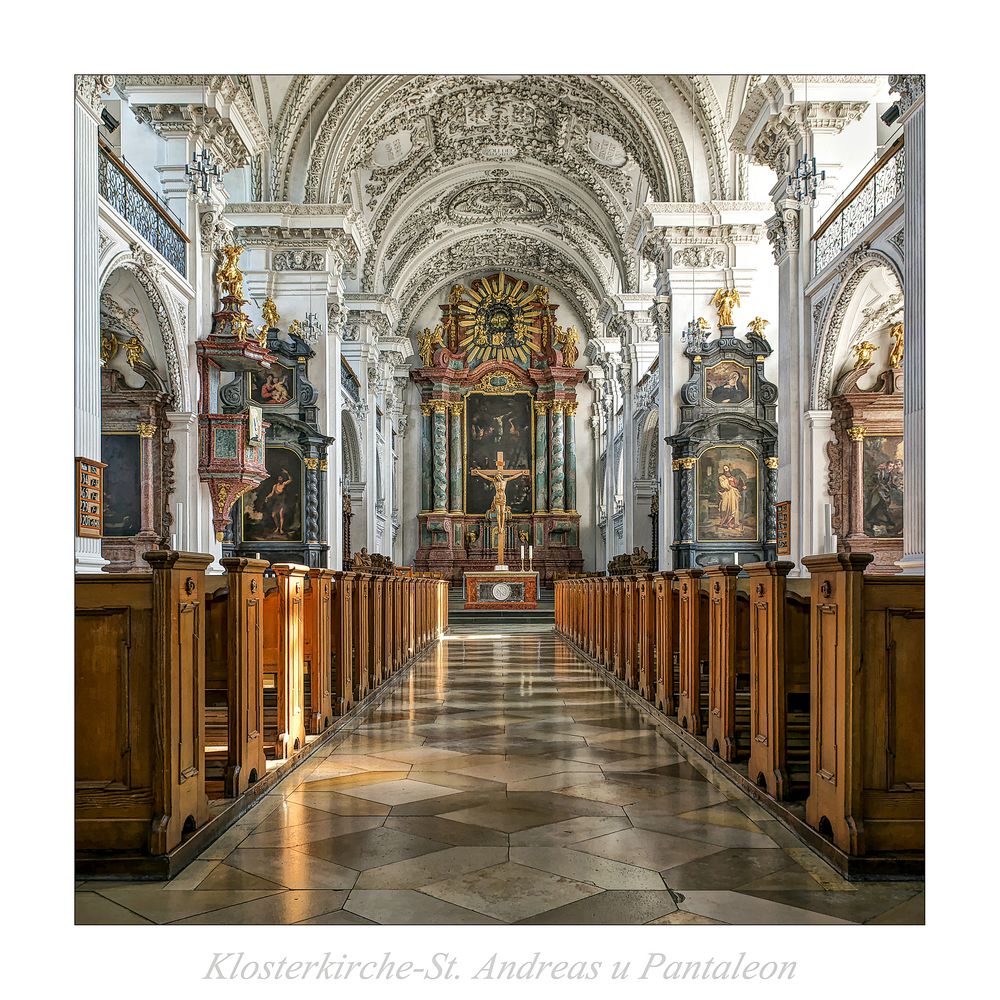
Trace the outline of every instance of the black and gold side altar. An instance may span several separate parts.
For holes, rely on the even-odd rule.
[[[313,567],[327,567],[329,547],[325,532],[327,491],[323,483],[327,473],[327,449],[334,440],[318,431],[318,394],[308,377],[308,366],[315,353],[297,333],[298,324],[292,322],[285,333],[279,330],[280,317],[272,300],[268,298],[263,309],[265,324],[260,333],[273,360],[269,369],[243,372],[220,391],[226,413],[259,412],[268,429],[264,463],[267,475],[260,484],[244,493],[235,505],[223,541],[223,555],[266,558],[272,562],[292,562]]]
[[[414,564],[419,571],[434,570],[459,583],[467,571],[492,571],[498,560],[498,524],[491,507],[495,495],[488,479],[476,473],[497,469],[497,453],[503,454],[506,469],[529,473],[511,480],[507,492],[509,510],[505,527],[505,559],[511,570],[520,569],[522,545],[544,583],[558,573],[579,572],[583,564],[577,506],[575,438],[576,387],[587,375],[575,365],[579,357],[577,330],[560,327],[547,288],[500,272],[451,288],[448,303],[442,306],[442,323],[417,335],[422,365],[410,374],[421,391],[421,487],[420,538]]]
[[[667,440],[672,447],[675,494],[673,568],[691,568],[726,563],[774,560],[776,556],[777,427],[775,419],[778,388],[764,377],[764,362],[772,351],[764,332],[766,321],[756,316],[743,337],[738,336],[731,316],[732,306],[739,303],[738,294],[721,288],[714,299],[720,314],[719,338],[712,338],[710,325],[701,318],[688,326],[684,353],[690,363],[690,376],[681,389],[681,418],[678,432]]]

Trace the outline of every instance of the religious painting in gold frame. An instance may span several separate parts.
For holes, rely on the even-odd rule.
[[[729,360],[725,360],[704,369],[705,399],[716,404],[731,405],[747,402],[751,397],[751,368]]]
[[[505,393],[470,391],[464,397],[465,482],[464,509],[467,514],[485,515],[493,501],[494,489],[487,481],[472,475],[472,468],[495,469],[497,452],[503,453],[505,466],[508,470],[526,470],[528,475],[510,481],[507,488],[507,500],[512,514],[531,514],[534,506],[534,415],[532,394],[526,391]]]
[[[696,485],[697,539],[703,541],[754,542],[758,540],[759,509],[759,469],[757,457],[751,449],[740,445],[721,445],[708,448],[698,458]]]

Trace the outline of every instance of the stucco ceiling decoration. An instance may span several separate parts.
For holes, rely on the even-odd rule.
[[[597,327],[598,305],[604,293],[599,286],[585,276],[579,262],[570,257],[562,247],[544,243],[530,234],[515,232],[480,232],[441,248],[414,268],[399,295],[402,304],[400,330],[406,336],[424,307],[440,290],[458,282],[468,285],[474,277],[501,269],[510,274],[522,275],[535,282],[551,286],[569,301],[584,319],[589,333]]]

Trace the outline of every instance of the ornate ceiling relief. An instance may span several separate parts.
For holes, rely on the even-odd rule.
[[[465,276],[499,268],[508,272],[528,274],[556,288],[571,301],[585,319],[589,330],[596,328],[598,304],[604,292],[585,279],[578,266],[555,247],[543,243],[521,233],[501,233],[499,239],[494,233],[484,233],[466,238],[445,248],[421,264],[402,289],[399,299],[402,309],[401,331],[408,331],[421,309],[437,290]]]

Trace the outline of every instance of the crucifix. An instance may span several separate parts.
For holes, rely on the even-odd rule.
[[[495,495],[488,512],[496,514],[498,529],[498,560],[495,570],[508,569],[504,563],[505,545],[505,531],[509,509],[506,499],[506,486],[510,480],[530,475],[529,470],[505,470],[503,452],[497,452],[495,470],[472,469],[471,473],[492,483],[495,490]]]

